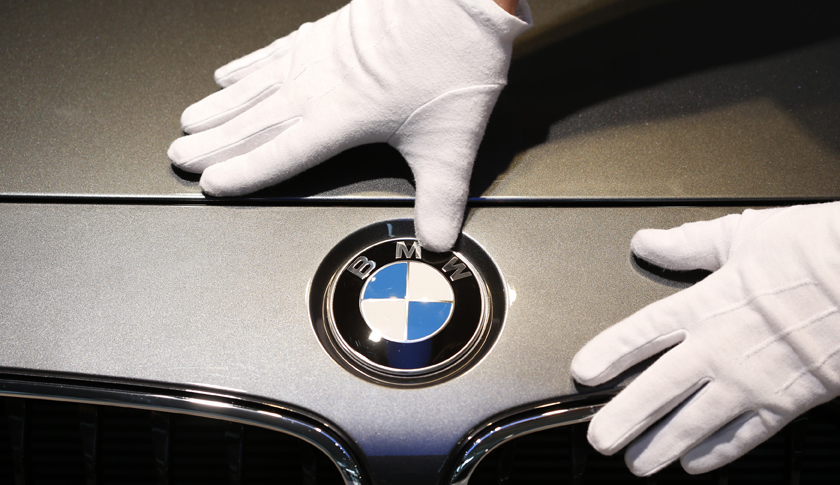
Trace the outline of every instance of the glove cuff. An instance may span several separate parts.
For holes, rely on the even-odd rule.
[[[499,35],[501,40],[511,43],[522,33],[533,25],[530,8],[526,0],[520,0],[517,7],[515,16],[508,13],[492,0],[454,0],[480,24]]]

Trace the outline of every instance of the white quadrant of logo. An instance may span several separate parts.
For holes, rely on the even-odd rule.
[[[431,337],[444,328],[452,315],[454,304],[454,293],[446,277],[436,269],[422,262],[416,261],[403,261],[387,265],[374,272],[368,279],[362,289],[360,297],[360,308],[365,321],[369,327],[390,341],[404,343],[420,341]]]

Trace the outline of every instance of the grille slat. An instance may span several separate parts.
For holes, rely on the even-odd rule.
[[[571,436],[571,456],[570,481],[572,485],[585,485],[585,476],[586,464],[590,448],[586,438],[586,428],[581,425],[573,425],[569,427],[569,432]]]
[[[802,456],[804,452],[808,426],[808,420],[807,415],[795,419],[788,427],[788,451],[789,481],[790,485],[800,485],[802,462]]]
[[[201,418],[190,416],[177,416],[171,428],[170,480],[174,483],[183,483],[187,480],[199,480],[195,483],[227,485],[228,481],[227,454],[224,439],[224,422],[214,421],[207,422]]]
[[[8,398],[5,403],[8,431],[11,448],[11,456],[13,464],[13,472],[16,485],[26,485],[27,481],[26,450],[28,425],[27,421],[26,402],[22,399]]]
[[[25,450],[27,470],[27,483],[38,484],[85,483],[84,457],[79,431],[79,422],[78,405],[51,401],[26,400],[27,415],[26,420],[29,425]]]
[[[99,478],[102,483],[141,484],[159,483],[152,436],[152,417],[150,411],[112,407],[99,407],[99,433]]]
[[[621,452],[608,458],[592,450],[585,440],[588,423],[569,425],[522,436],[498,448],[485,457],[473,473],[470,485],[494,485],[501,483],[537,485],[571,483],[576,485],[625,484],[669,485],[676,484],[758,485],[787,484],[840,484],[840,406],[833,402],[817,408],[790,423],[785,429],[733,463],[710,473],[698,475],[687,475],[677,462],[648,478],[635,477],[628,471]],[[509,443],[517,443],[514,459],[503,456]],[[502,462],[511,464],[511,471],[502,473],[499,467]]]
[[[302,464],[303,481],[304,485],[316,485],[319,483],[318,478],[318,471],[322,466],[319,459],[323,454],[317,453],[315,449],[310,449],[305,460],[302,461],[301,466]]]
[[[721,467],[717,471],[717,481],[718,485],[729,485],[729,465]]]
[[[15,483],[14,466],[13,462],[12,439],[9,432],[8,420],[8,416],[5,403],[0,399],[0,483]]]
[[[244,426],[238,423],[224,422],[225,430],[224,432],[228,464],[230,485],[240,485],[242,482],[242,472],[244,444]]]
[[[79,429],[84,459],[85,475],[87,485],[97,485],[98,477],[98,443],[99,427],[98,408],[94,406],[85,404],[79,405],[79,414],[80,420]]]
[[[512,441],[502,446],[500,453],[500,457],[498,465],[498,485],[508,485],[513,467],[516,448],[516,442]]]
[[[168,485],[170,476],[170,418],[167,413],[152,411],[151,416],[152,429],[151,430],[156,472],[156,476],[158,485]]]
[[[166,412],[54,401],[0,397],[0,482],[33,485],[60,484],[130,484],[167,483],[190,484],[277,484],[335,485],[344,483],[335,465],[317,448],[295,437],[267,429],[216,419]]]

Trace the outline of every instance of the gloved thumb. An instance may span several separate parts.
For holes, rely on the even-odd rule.
[[[439,252],[451,249],[457,238],[462,224],[473,163],[489,117],[502,86],[498,85],[487,85],[454,90],[440,96],[416,110],[390,139],[389,143],[401,152],[408,162],[415,177],[416,188],[415,211],[415,232],[422,245],[430,250]]]
[[[742,216],[741,214],[733,214],[712,220],[689,223],[668,230],[652,229],[644,229],[637,232],[631,240],[631,249],[635,255],[662,268],[673,270],[687,270],[702,269],[716,272],[728,260],[736,229]]]

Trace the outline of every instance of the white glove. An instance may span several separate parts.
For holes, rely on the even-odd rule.
[[[631,244],[634,254],[661,267],[674,270],[705,269],[715,272],[694,286],[650,305],[597,336],[576,355],[571,365],[574,378],[585,385],[597,385],[609,380],[634,364],[676,345],[634,380],[594,417],[589,428],[589,442],[600,452],[611,455],[630,443],[624,459],[633,473],[642,476],[654,473],[679,458],[687,473],[703,473],[733,461],[781,429],[797,415],[840,394],[840,203],[751,211],[710,221],[693,223],[669,230],[642,230],[635,235]]]
[[[513,39],[532,24],[527,3],[522,0],[514,18],[491,0],[355,0],[341,9],[215,71],[216,80],[224,89],[185,109],[181,120],[184,131],[193,135],[176,139],[167,153],[176,166],[186,171],[203,174],[199,185],[212,196],[232,196],[245,194],[276,184],[353,146],[376,142],[388,142],[407,159],[416,181],[415,230],[424,246],[437,251],[450,249],[460,231],[474,159],[490,114],[507,77]]]

